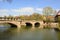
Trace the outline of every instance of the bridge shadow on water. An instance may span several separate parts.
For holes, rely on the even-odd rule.
[[[36,28],[40,27],[40,22],[39,24],[38,22],[34,24]]]
[[[26,28],[32,28],[34,26],[36,28],[40,27],[40,23],[36,22],[34,25],[30,23],[26,23]]]
[[[11,23],[7,23],[10,25],[10,28],[17,28],[17,25]]]
[[[26,23],[25,29],[26,28],[32,28],[32,24],[30,23]]]

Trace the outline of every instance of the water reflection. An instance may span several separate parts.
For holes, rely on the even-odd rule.
[[[5,25],[0,26],[0,40],[58,40],[58,39],[60,36],[57,36],[60,35],[60,34],[58,34],[58,32],[55,31],[54,29],[39,29],[37,28],[37,29],[24,29],[22,28],[18,30],[17,28],[11,28],[8,26],[5,27]],[[3,32],[1,32],[3,30]],[[60,33],[60,32],[59,33]]]
[[[10,29],[10,26],[11,25],[2,23],[1,25],[0,23],[0,32],[6,31],[9,27]]]

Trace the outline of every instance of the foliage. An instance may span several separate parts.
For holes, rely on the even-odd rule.
[[[51,20],[50,16],[52,16],[56,14],[56,11],[54,10],[50,7],[47,7],[43,8],[43,13],[46,18],[46,20],[45,20],[47,23],[51,21],[50,18]]]
[[[43,16],[37,13],[32,13],[34,14],[27,16],[28,15],[24,15],[20,16],[20,19],[27,20],[43,20]]]
[[[42,15],[41,15],[37,13],[32,13],[34,14],[30,15],[30,18],[33,20],[43,20],[43,19]]]

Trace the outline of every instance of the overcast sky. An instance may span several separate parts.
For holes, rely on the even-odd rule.
[[[15,15],[13,16],[20,15],[29,15],[35,12],[40,13],[41,14],[44,7],[50,6],[51,7],[54,9],[59,10],[60,8],[60,0],[12,0],[12,2],[11,3],[6,1],[7,0],[0,0],[0,16],[11,15]]]

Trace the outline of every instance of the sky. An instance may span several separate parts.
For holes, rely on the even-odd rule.
[[[51,7],[56,10],[59,10],[60,8],[60,0],[10,0],[11,2],[4,0],[0,0],[0,16],[6,16],[11,15],[15,16],[19,15],[17,16],[22,15],[29,15],[36,12],[37,13],[42,14],[42,11],[44,7]]]

